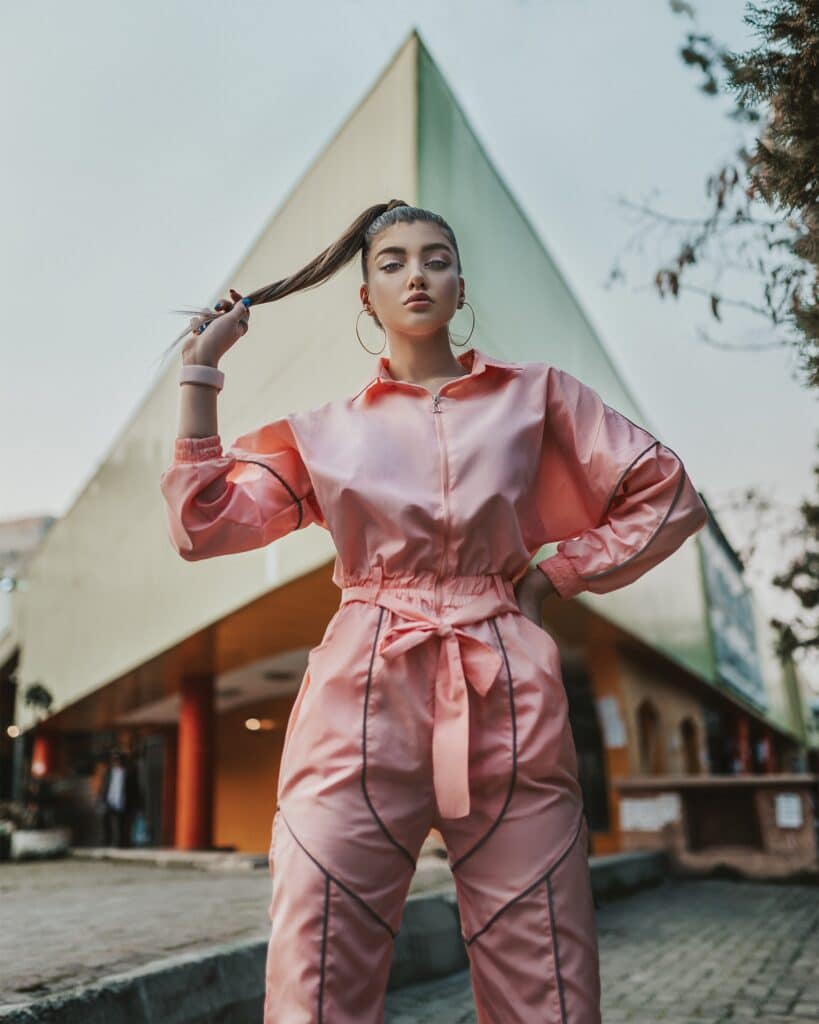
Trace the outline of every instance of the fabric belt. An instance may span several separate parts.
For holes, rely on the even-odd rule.
[[[381,636],[377,650],[384,659],[390,660],[434,637],[441,637],[436,677],[432,742],[433,783],[440,816],[446,818],[460,818],[470,814],[469,771],[469,709],[468,684],[482,697],[486,695],[505,662],[495,647],[479,639],[463,627],[507,611],[519,611],[512,580],[501,575],[424,577],[385,577],[377,566],[370,579],[343,585],[341,603],[360,600],[392,610],[402,621],[394,621]]]

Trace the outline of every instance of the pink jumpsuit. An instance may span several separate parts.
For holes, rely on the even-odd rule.
[[[337,551],[333,580],[342,589],[340,605],[310,657],[286,728],[270,847],[272,888],[264,1024],[375,1024],[382,1021],[393,947],[419,851],[431,827],[439,829],[449,851],[479,1024],[599,1024],[601,1017],[597,940],[588,862],[588,834],[557,644],[547,631],[520,612],[513,588],[542,544],[560,540],[556,552],[538,563],[564,599],[585,590],[600,594],[625,586],[667,557],[707,522],[703,505],[678,456],[569,373],[547,363],[502,361],[472,347],[457,357],[469,374],[445,383],[437,392],[391,377],[388,357],[378,357],[376,374],[356,395],[283,417],[241,436],[223,453],[219,436],[176,440],[174,459],[161,477],[173,547],[188,562],[258,548],[314,522],[330,531]]]

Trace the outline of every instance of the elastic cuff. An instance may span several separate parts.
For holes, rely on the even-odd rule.
[[[223,453],[219,434],[200,438],[190,438],[184,437],[175,439],[174,456],[175,461],[186,462],[202,461],[206,459],[221,457]]]
[[[584,579],[578,574],[570,560],[560,552],[556,553],[538,563],[536,567],[544,573],[550,580],[561,598],[570,598],[587,589]]]

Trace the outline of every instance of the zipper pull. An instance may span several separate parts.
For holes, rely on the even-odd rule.
[[[439,413],[440,409],[439,405],[440,397],[438,393],[433,394],[433,413]]]

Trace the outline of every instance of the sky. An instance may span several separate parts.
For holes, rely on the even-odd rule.
[[[698,92],[699,76],[677,54],[688,28],[711,33],[734,49],[749,49],[756,40],[743,20],[746,0],[699,1],[697,23],[672,14],[666,0],[452,0],[404,5],[365,1],[300,3],[145,0],[137,5],[48,1],[6,8],[0,48],[0,125],[6,145],[0,168],[0,284],[4,313],[0,383],[0,519],[67,512],[164,368],[158,357],[185,323],[168,311],[210,298],[326,143],[367,92],[413,28],[417,28],[488,153],[568,282],[660,438],[678,452],[735,544],[743,541],[745,526],[729,509],[732,495],[757,486],[781,504],[783,522],[812,490],[817,429],[816,398],[796,379],[793,357],[780,350],[755,353],[719,351],[696,340],[702,326],[727,342],[769,339],[761,320],[728,312],[720,333],[699,296],[660,300],[650,282],[658,266],[675,252],[674,235],[654,229],[642,250],[625,250],[638,225],[621,201],[649,204],[673,216],[698,217],[711,211],[704,189],[707,176],[734,152],[741,136],[726,116],[730,98],[710,99]],[[626,285],[608,287],[608,274],[618,260],[628,275]],[[764,540],[774,569],[782,550],[773,532]],[[735,280],[730,294],[756,299],[751,283]]]

